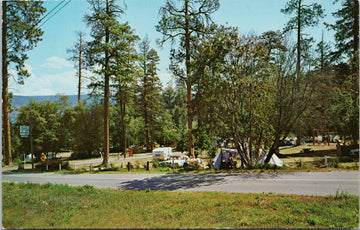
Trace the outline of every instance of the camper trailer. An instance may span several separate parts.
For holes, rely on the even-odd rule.
[[[153,150],[153,159],[156,160],[166,160],[170,159],[170,157],[172,154],[172,148],[170,147],[164,147],[162,148],[157,148]]]

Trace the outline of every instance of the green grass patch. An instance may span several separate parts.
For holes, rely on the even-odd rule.
[[[359,197],[344,193],[339,193],[334,196],[310,196],[267,194],[252,194],[209,192],[202,192],[156,191],[149,189],[139,191],[129,190],[97,189],[91,186],[72,187],[65,185],[58,185],[50,184],[40,185],[29,183],[3,183],[3,224],[5,228],[357,228],[359,219]]]

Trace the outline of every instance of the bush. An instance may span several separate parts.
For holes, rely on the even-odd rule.
[[[305,167],[304,163],[300,158],[299,160],[295,160],[295,163],[298,168],[304,168]]]
[[[85,152],[75,152],[73,153],[72,153],[69,159],[72,160],[80,159],[84,159],[97,158],[101,156],[100,153],[95,152],[91,154],[89,154]]]
[[[157,168],[159,165],[159,160],[153,160],[151,161],[152,165],[153,168]]]
[[[211,146],[207,152],[208,157],[211,159],[215,158],[216,154],[218,149],[217,146]]]
[[[61,169],[64,170],[71,170],[70,165],[68,161],[62,161],[57,159],[53,160],[52,159],[50,160],[46,160],[46,161],[41,163],[41,164],[36,165],[35,168],[40,169],[44,171],[46,171],[46,164],[48,167],[48,171],[57,171],[59,170],[59,166],[61,163]]]
[[[336,158],[330,159],[328,161],[328,165],[329,167],[338,168],[339,166],[339,161],[340,163],[339,157],[334,157]]]

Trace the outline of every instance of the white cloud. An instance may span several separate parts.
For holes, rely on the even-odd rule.
[[[54,69],[61,69],[65,67],[65,68],[69,67],[73,67],[73,65],[68,61],[62,58],[55,56],[53,56],[46,59],[46,63],[42,64],[41,67],[49,68]]]
[[[24,80],[25,85],[20,85],[15,83],[14,81],[10,82],[10,91],[17,95],[24,95],[28,96],[33,95],[54,95],[58,94],[73,95],[77,95],[77,79],[75,74],[76,70],[71,70],[69,71],[60,72],[53,74],[37,74],[36,71],[32,72],[31,77]],[[31,70],[31,66],[27,67]]]

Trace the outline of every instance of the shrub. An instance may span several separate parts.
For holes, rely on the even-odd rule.
[[[208,149],[207,154],[210,159],[216,158],[215,157],[218,149],[217,146],[212,146]]]
[[[159,160],[153,160],[151,161],[152,165],[153,168],[157,168],[159,165]]]
[[[69,170],[71,169],[70,165],[68,161],[62,161],[58,159],[49,159],[51,160],[46,160],[46,161],[41,163],[41,164],[36,165],[35,168],[40,169],[44,171],[46,171],[46,164],[48,167],[48,171],[56,171],[60,169],[59,166],[61,163],[61,169],[64,170]]]
[[[295,160],[295,163],[298,168],[300,168],[304,167],[304,163],[300,158],[299,160]]]
[[[81,159],[85,159],[96,158],[100,157],[100,153],[95,152],[91,154],[89,154],[85,152],[75,152],[73,153],[72,153],[69,159],[72,160]]]
[[[339,157],[334,157],[336,158],[330,159],[328,161],[328,165],[329,167],[338,168],[339,166],[339,161],[340,163]]]

